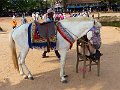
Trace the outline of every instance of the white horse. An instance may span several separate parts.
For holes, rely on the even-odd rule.
[[[10,39],[10,44],[12,53],[12,57],[15,68],[19,71],[21,75],[23,75],[25,79],[27,78],[33,80],[33,77],[26,65],[25,63],[25,59],[27,54],[29,50],[28,39],[28,31],[29,23],[25,23],[27,24],[24,24],[16,28],[12,31],[11,31],[9,39]],[[95,20],[91,18],[85,17],[74,17],[72,18],[66,19],[59,21],[64,27],[65,28],[66,28],[70,35],[76,40],[79,38],[80,38],[86,34],[93,26],[95,26],[99,28],[101,27],[101,24]],[[60,61],[60,74],[61,82],[65,83],[66,82],[67,82],[65,71],[64,69],[65,67],[66,54],[70,47],[70,43],[63,38],[59,32],[57,32],[57,44],[56,46],[59,51],[61,56]],[[17,55],[15,46],[15,43],[17,43],[20,50],[20,52],[17,59]],[[27,71],[27,75],[25,75],[24,71],[26,70]],[[90,39],[90,36],[89,37]]]

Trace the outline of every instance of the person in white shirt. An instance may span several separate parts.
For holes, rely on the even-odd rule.
[[[22,15],[21,24],[23,24],[27,23],[27,18],[26,20],[25,14]]]
[[[35,17],[35,21],[38,22],[39,20],[39,14],[40,13],[36,12]]]
[[[34,22],[35,20],[35,13],[32,13],[32,18]]]

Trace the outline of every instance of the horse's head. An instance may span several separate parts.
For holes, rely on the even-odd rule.
[[[101,25],[98,21],[89,31],[87,34],[87,37],[90,42],[95,49],[99,49],[101,45],[100,29]]]

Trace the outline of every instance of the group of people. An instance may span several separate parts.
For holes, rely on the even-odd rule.
[[[80,17],[78,16],[90,17],[91,12],[87,11],[82,10],[84,11],[77,13],[75,13],[71,14],[71,17]]]
[[[34,21],[38,22],[39,20],[39,12],[35,12],[37,13],[32,13],[32,17],[33,21]]]
[[[57,21],[62,20],[66,18],[64,13],[56,13],[54,16],[55,20],[59,20]]]

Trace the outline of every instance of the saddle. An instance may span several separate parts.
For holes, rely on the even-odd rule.
[[[56,36],[55,23],[53,22],[46,22],[42,23],[34,22],[32,23],[31,23],[28,30],[30,31],[28,31],[29,47],[32,48],[37,48],[35,47],[43,48],[47,47],[53,49],[51,48],[56,48]]]
[[[53,21],[51,22],[45,22],[41,23],[35,22],[36,26],[36,30],[41,37],[47,38],[48,37],[49,38],[51,36],[56,35],[55,24]]]

